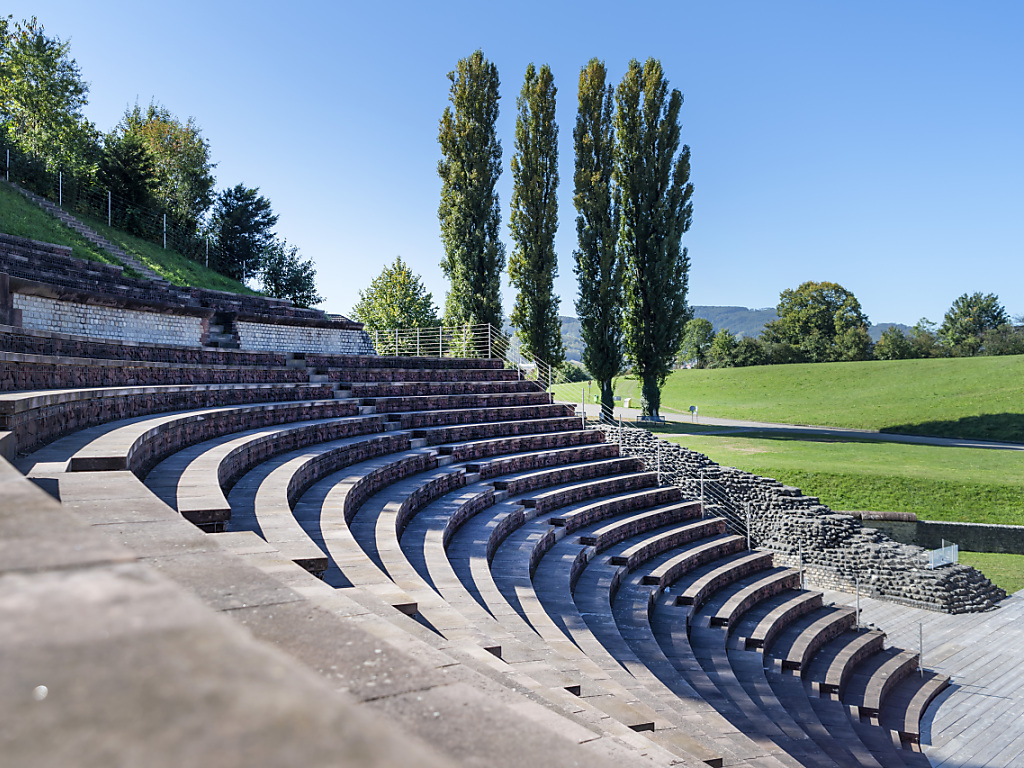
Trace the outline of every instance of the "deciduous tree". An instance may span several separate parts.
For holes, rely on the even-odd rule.
[[[621,217],[618,244],[624,263],[624,336],[626,353],[641,381],[641,409],[644,416],[658,416],[662,386],[681,343],[685,323],[691,318],[687,298],[689,258],[681,238],[689,228],[692,214],[689,146],[680,146],[679,113],[684,99],[677,89],[670,92],[660,62],[649,58],[644,65],[633,59],[616,92],[615,128],[617,137],[616,178],[621,191]]]
[[[163,202],[174,221],[190,235],[196,233],[201,219],[214,201],[213,190],[215,180],[211,172],[215,166],[210,160],[209,146],[194,118],[190,117],[183,123],[166,108],[152,101],[144,111],[138,104],[126,112],[116,131],[122,134],[133,133],[145,142],[156,161],[158,176],[158,198]]]
[[[497,69],[479,50],[459,61],[455,70],[449,73],[451,105],[445,109],[440,122],[439,141],[443,157],[437,167],[442,181],[441,200],[438,212],[445,254],[441,267],[451,283],[445,304],[445,324],[487,323],[501,329],[503,317],[500,292],[500,276],[505,267],[505,251],[499,237],[501,219],[499,200],[495,187],[501,172],[501,148],[495,129],[499,108],[499,80]]]
[[[515,246],[509,262],[509,277],[517,293],[510,320],[524,349],[533,356],[556,366],[565,359],[558,310],[559,301],[553,289],[557,268],[554,240],[557,229],[558,131],[555,119],[556,89],[550,68],[545,63],[538,71],[532,63],[527,68],[524,84],[517,102],[518,114],[516,123],[515,150],[511,163],[513,178],[511,233]]]
[[[874,347],[874,356],[880,360],[901,360],[915,357],[913,345],[902,330],[895,326],[890,326],[884,330],[879,340]]]
[[[692,362],[694,367],[701,368],[706,366],[708,352],[714,339],[714,332],[712,323],[704,318],[694,318],[686,324],[680,355],[683,360]]]
[[[718,331],[713,340],[708,353],[708,359],[711,367],[730,367],[734,365],[734,354],[737,347],[737,341],[735,337],[726,327]]]
[[[98,152],[98,132],[81,112],[87,103],[88,85],[83,81],[78,63],[70,56],[70,43],[47,35],[43,26],[34,18],[12,24],[8,18],[0,22],[0,121],[6,142],[43,160],[50,171],[62,170],[66,173],[87,174]]]
[[[295,306],[309,308],[324,301],[315,287],[316,269],[311,261],[300,257],[298,247],[289,244],[283,239],[275,239],[264,251],[260,272],[261,290],[270,297],[289,299]]]
[[[866,359],[870,346],[870,338],[867,333],[868,318],[861,310],[860,304],[852,293],[836,283],[807,281],[795,289],[786,289],[781,294],[777,309],[778,319],[767,323],[762,335],[768,343],[788,343],[799,348],[807,360],[813,362]]]
[[[100,160],[97,177],[100,184],[112,193],[117,210],[116,215],[120,226],[139,236],[147,236],[146,220],[141,211],[155,206],[158,181],[155,161],[146,143],[138,135],[113,132],[105,136],[103,154]]]
[[[574,271],[577,277],[579,294],[575,306],[580,322],[580,332],[584,347],[581,360],[600,386],[602,412],[611,413],[614,407],[613,379],[622,371],[622,263],[617,248],[619,221],[619,194],[613,179],[615,144],[613,117],[613,87],[607,83],[606,66],[595,57],[580,71],[578,112],[574,135],[575,156],[574,195],[578,248],[574,253]]]
[[[352,310],[353,318],[365,324],[368,330],[415,328],[424,328],[438,325],[437,311],[431,293],[427,292],[420,277],[413,272],[399,255],[392,264],[385,267],[365,291],[359,291],[359,301]]]
[[[981,338],[983,333],[1009,323],[1009,317],[995,294],[976,292],[970,295],[965,293],[956,299],[950,309],[945,315],[943,322],[938,331],[938,335],[943,345],[953,354],[959,356],[968,356],[976,354],[981,349]]]

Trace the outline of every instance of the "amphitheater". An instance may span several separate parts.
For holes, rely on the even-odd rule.
[[[916,553],[776,482],[729,470],[635,430],[598,428],[501,359],[378,355],[360,324],[274,300],[175,287],[70,257],[69,249],[0,234],[0,578],[0,762],[5,766],[766,766],[1009,766],[1024,762],[1020,603],[965,566],[923,567]],[[740,508],[752,515],[745,529],[730,518]]]

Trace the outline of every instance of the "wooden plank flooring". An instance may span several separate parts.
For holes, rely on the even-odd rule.
[[[920,648],[920,633],[923,629],[924,667],[952,676],[953,684],[931,704],[922,723],[922,741],[925,753],[934,768],[1007,768],[1024,764],[1024,590],[1009,597],[995,610],[986,613],[951,616],[861,597],[862,622],[874,624],[887,633],[886,644],[917,652]],[[855,595],[837,592],[825,592],[824,603],[855,605]]]

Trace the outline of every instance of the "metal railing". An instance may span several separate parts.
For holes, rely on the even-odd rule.
[[[941,547],[937,549],[927,551],[925,555],[927,559],[927,569],[932,570],[944,566],[958,563],[959,548],[957,544],[946,542],[943,538]]]

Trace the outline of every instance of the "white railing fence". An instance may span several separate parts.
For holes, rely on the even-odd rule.
[[[927,566],[930,570],[947,565],[958,564],[959,549],[957,544],[946,542],[943,538],[941,547],[937,549],[927,551],[925,554],[927,558]]]

